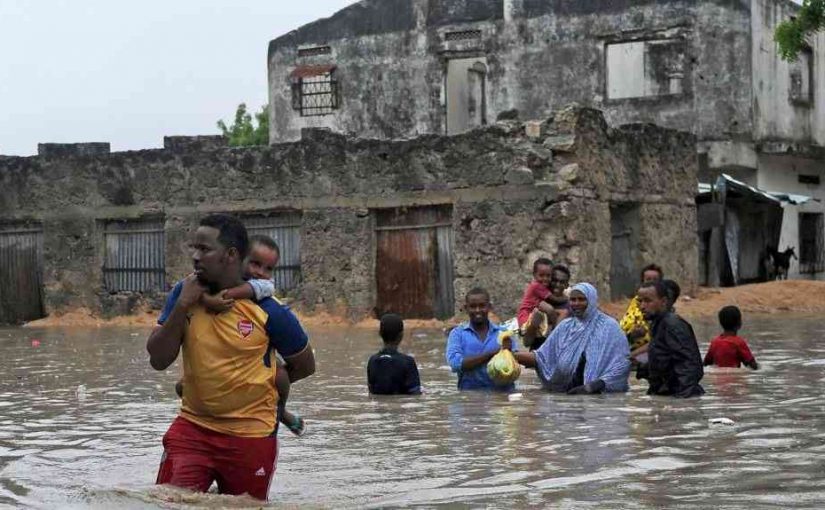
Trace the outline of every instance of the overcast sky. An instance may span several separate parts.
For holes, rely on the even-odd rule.
[[[164,135],[217,134],[216,121],[221,118],[230,120],[238,103],[245,102],[256,110],[267,101],[266,57],[268,41],[315,19],[329,16],[354,0],[66,0],[0,0],[0,155],[30,155],[36,153],[38,142],[111,142],[113,151],[160,147]]]

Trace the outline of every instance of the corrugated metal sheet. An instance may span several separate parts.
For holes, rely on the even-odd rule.
[[[0,323],[18,323],[43,317],[42,284],[43,237],[41,228],[16,228],[10,227],[0,230]]]
[[[377,211],[377,243],[376,276],[378,303],[375,309],[379,315],[389,312],[399,313],[406,318],[450,318],[454,312],[453,267],[453,249],[452,210],[450,206],[390,209]]]
[[[405,318],[431,318],[435,315],[434,288],[437,278],[434,261],[436,248],[434,229],[416,229],[414,230],[401,230],[379,231],[377,238],[377,267],[378,307],[379,315],[388,312],[398,313]]]
[[[455,313],[454,304],[455,302],[454,287],[453,247],[454,243],[453,230],[451,225],[436,228],[437,251],[438,251],[436,262],[438,274],[438,285],[435,302],[435,311],[436,317],[444,319],[452,317]]]
[[[165,289],[165,245],[164,222],[160,220],[130,220],[108,222],[105,227],[105,260],[103,269],[106,289],[113,293],[125,291],[138,292],[161,291]]]
[[[276,289],[281,293],[294,289],[301,283],[301,212],[285,212],[266,216],[247,217],[242,219],[247,229],[249,236],[260,235],[270,236],[278,245],[280,252],[280,261],[273,274]]]

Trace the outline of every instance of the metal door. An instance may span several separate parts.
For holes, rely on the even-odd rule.
[[[105,242],[106,252],[103,270],[106,289],[112,292],[148,292],[165,290],[165,242],[164,221],[160,219],[140,219],[136,220],[122,220],[107,222],[105,229]]]
[[[19,323],[44,317],[42,293],[42,261],[43,241],[42,230],[38,228],[10,228],[0,231],[0,323]]]
[[[637,267],[639,234],[639,211],[638,206],[630,204],[622,204],[611,207],[611,232],[612,236],[611,255],[611,268],[610,272],[611,284],[611,299],[634,296],[638,287]]]
[[[448,318],[454,314],[453,268],[452,251],[453,238],[450,207],[394,209],[378,211],[376,270],[376,276],[378,303],[376,309],[378,315],[389,312],[399,313],[405,318]]]

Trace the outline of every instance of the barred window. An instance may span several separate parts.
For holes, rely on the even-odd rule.
[[[335,66],[302,66],[293,71],[291,76],[292,82],[292,105],[294,110],[299,111],[302,117],[328,115],[339,108],[339,95],[338,82],[335,76]]]
[[[127,291],[136,292],[161,291],[165,289],[165,237],[162,219],[125,220],[110,221],[105,224],[104,236],[105,240],[105,256],[103,269],[106,289],[110,292],[120,292]]]

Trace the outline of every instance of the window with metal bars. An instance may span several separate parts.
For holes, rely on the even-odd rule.
[[[446,41],[455,41],[468,40],[481,39],[482,35],[482,30],[464,30],[462,31],[457,31],[449,32],[445,33],[444,37]]]
[[[165,290],[165,237],[163,220],[153,219],[139,219],[137,220],[118,220],[106,222],[104,230],[105,251],[103,271],[106,289],[110,292],[145,292]]]
[[[302,117],[328,115],[339,108],[338,83],[334,76],[334,71],[311,76],[307,76],[294,78],[292,84],[292,108],[298,111]]]

